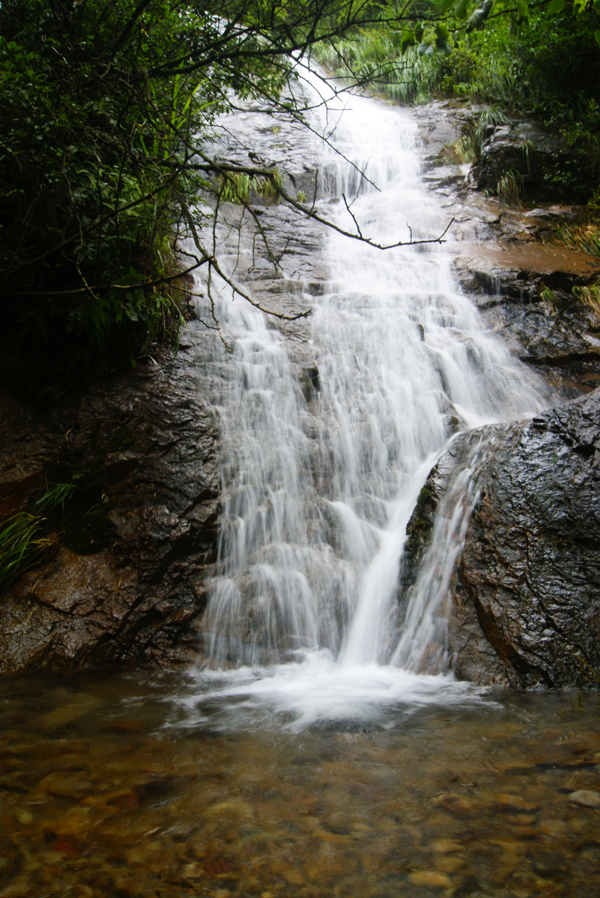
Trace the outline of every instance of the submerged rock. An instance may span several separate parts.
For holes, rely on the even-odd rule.
[[[5,396],[1,398],[4,423],[3,443],[0,453],[0,507],[4,516],[28,508],[47,484],[70,483],[74,486],[65,506],[46,516],[46,553],[41,562],[24,573],[0,600],[0,671],[23,671],[43,667],[64,671],[121,664],[140,666],[171,664],[188,659],[196,644],[195,622],[204,609],[203,571],[214,555],[219,479],[215,463],[215,431],[213,414],[198,394],[194,370],[196,358],[193,321],[176,358],[158,364],[152,361],[65,397],[46,410],[29,408]]]
[[[463,550],[452,581],[448,641],[451,664],[457,676],[484,685],[498,683],[520,687],[596,686],[600,680],[600,389],[585,397],[553,408],[528,422],[497,427],[479,472],[479,500],[469,521]],[[430,476],[426,489],[440,491],[440,469],[438,465]],[[441,458],[442,469],[449,459]]]

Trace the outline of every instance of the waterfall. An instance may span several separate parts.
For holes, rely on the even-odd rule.
[[[323,232],[321,257],[328,275],[320,296],[310,296],[313,312],[307,337],[314,380],[309,391],[304,389],[284,339],[268,318],[223,287],[215,292],[220,329],[234,347],[229,356],[218,340],[211,363],[213,399],[220,418],[223,503],[220,543],[204,622],[205,650],[211,672],[197,674],[207,682],[218,680],[221,694],[268,695],[271,703],[305,721],[345,715],[363,695],[363,705],[450,694],[443,640],[436,637],[438,610],[447,593],[451,570],[476,496],[476,473],[480,439],[445,500],[419,583],[403,620],[396,590],[407,523],[429,471],[455,432],[535,413],[548,401],[540,381],[517,362],[496,337],[486,332],[472,304],[456,285],[447,248],[435,243],[380,249],[331,230]],[[356,227],[375,244],[407,243],[443,233],[449,215],[421,181],[416,127],[407,112],[358,95],[332,98],[326,120],[337,123],[321,153],[317,210],[345,231]],[[223,236],[220,253],[232,273],[250,265],[251,247]]]

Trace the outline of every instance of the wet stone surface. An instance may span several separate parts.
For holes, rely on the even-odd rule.
[[[31,510],[46,484],[67,483],[75,485],[68,505],[46,523],[48,548],[38,563],[26,571],[2,597],[0,605],[0,673],[48,667],[64,671],[93,667],[173,665],[192,658],[198,642],[194,623],[204,609],[204,569],[214,556],[220,481],[215,462],[216,431],[213,412],[197,391],[198,323],[189,322],[176,357],[150,361],[65,396],[47,407],[32,407],[0,394],[4,434],[0,454],[0,516]]]
[[[456,439],[431,472],[408,527],[407,549],[402,571],[403,586],[411,587],[430,541],[434,517],[442,496],[448,491],[468,443],[482,434],[486,448],[475,476],[479,496],[466,530],[463,549],[456,561],[445,614],[451,668],[459,678],[484,685],[503,684],[523,688],[598,686],[600,663],[600,537],[598,447],[600,443],[600,389],[586,396],[555,406],[526,422],[491,426]]]
[[[382,729],[316,730],[294,735],[258,719],[250,730],[221,732],[211,726],[182,726],[169,696],[186,685],[173,679],[152,684],[139,679],[47,681],[13,678],[2,683],[0,753],[0,895],[26,898],[53,895],[93,898],[101,896],[256,896],[278,898],[332,896],[463,896],[595,898],[600,889],[600,718],[593,702],[545,697],[496,697],[478,708],[391,714]]]

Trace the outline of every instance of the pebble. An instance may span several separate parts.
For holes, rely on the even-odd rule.
[[[249,818],[254,816],[253,808],[247,802],[240,800],[230,800],[214,804],[209,810],[209,816],[217,816],[237,820],[241,820],[245,818]]]
[[[584,807],[593,808],[600,808],[600,792],[588,790],[579,790],[569,794],[568,798],[573,803]]]
[[[533,802],[529,802],[525,800],[520,796],[515,794],[499,794],[497,797],[497,803],[502,810],[529,813],[539,810],[539,805]]]
[[[469,813],[473,808],[472,802],[462,795],[454,793],[445,793],[436,797],[432,803],[434,807],[442,807],[451,812],[459,815]]]
[[[433,849],[436,853],[443,854],[447,854],[461,851],[462,846],[459,842],[446,838],[445,838],[435,840],[432,844]]]
[[[410,874],[409,879],[416,885],[420,885],[442,889],[451,888],[452,882],[447,875],[433,871],[418,871]]]
[[[32,823],[34,819],[33,815],[30,811],[26,810],[19,810],[16,815],[18,821],[20,825],[26,826]]]
[[[189,863],[185,864],[182,870],[182,874],[184,878],[192,880],[202,878],[206,876],[204,868],[201,864],[197,863]]]

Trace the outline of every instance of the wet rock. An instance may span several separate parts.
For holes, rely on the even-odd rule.
[[[487,460],[483,474],[480,503],[470,521],[456,591],[474,605],[481,628],[505,666],[509,680],[519,686],[581,686],[595,682],[600,666],[600,454],[600,390],[586,398],[556,407],[526,424],[507,427],[505,439],[497,443]]]
[[[481,684],[502,683],[525,688],[597,685],[600,672],[600,389],[588,396],[553,408],[527,423],[519,423],[490,429],[493,436],[479,474],[480,498],[468,525],[462,556],[454,573],[448,636],[453,669],[458,676]],[[435,484],[437,473],[449,460],[443,458],[426,485]]]
[[[197,644],[194,624],[204,609],[203,571],[214,555],[219,483],[215,462],[216,433],[212,413],[198,394],[196,380],[195,322],[191,322],[177,358],[151,362],[56,401],[48,410],[27,407],[6,396],[0,397],[5,423],[0,458],[0,507],[6,515],[22,509],[40,494],[46,483],[72,483],[76,486],[67,505],[51,519],[50,548],[42,562],[23,574],[0,602],[0,672],[46,668],[68,671],[119,664],[141,666],[168,665],[189,659]]]
[[[446,452],[432,470],[425,485],[421,490],[407,527],[407,539],[402,557],[399,580],[399,596],[406,596],[416,580],[426,550],[428,546],[437,510],[442,496],[448,488],[453,473],[465,464],[472,438],[467,434],[460,434],[450,445]]]
[[[450,225],[448,248],[455,258],[455,266],[462,288],[474,298],[488,327],[502,336],[517,356],[543,373],[543,377],[565,400],[600,386],[600,322],[596,309],[580,300],[572,291],[596,283],[600,270],[596,257],[555,244],[557,225],[574,219],[580,207],[572,205],[579,197],[557,193],[552,180],[553,167],[569,164],[556,139],[535,124],[519,123],[489,128],[481,167],[473,169],[476,176],[467,175],[462,165],[448,165],[449,149],[485,107],[471,107],[449,102],[439,102],[412,110],[422,136],[427,181],[447,208]],[[488,194],[497,191],[498,182],[509,171],[517,172],[523,204],[514,208]],[[527,209],[527,199],[540,204]]]
[[[454,475],[464,467],[472,446],[480,440],[480,433],[476,431],[458,435],[431,471],[407,526],[407,539],[401,563],[399,579],[399,601],[405,608],[408,604],[432,536],[434,522],[440,502],[451,486]],[[456,570],[452,579],[453,598],[449,627],[455,673],[462,679],[478,682],[484,677],[486,684],[507,684],[504,667],[482,630],[479,624],[473,604],[464,600],[463,596],[456,591]],[[489,427],[490,435],[495,429]]]
[[[477,304],[488,327],[500,335],[518,357],[542,372],[546,380],[566,398],[575,398],[580,392],[595,389],[600,383],[600,314],[594,305],[581,301],[576,291],[594,283],[598,275],[598,263],[588,255],[561,247],[544,245],[530,241],[517,245],[490,245],[470,251],[461,259],[458,268],[460,279]]]
[[[499,125],[490,128],[482,147],[480,159],[474,169],[474,174],[478,188],[496,193],[501,192],[502,179],[509,175],[516,179],[522,196],[540,202],[549,202],[565,199],[565,187],[557,176],[561,166],[581,171],[581,161],[575,152],[569,150],[560,140],[535,122],[525,121]]]

